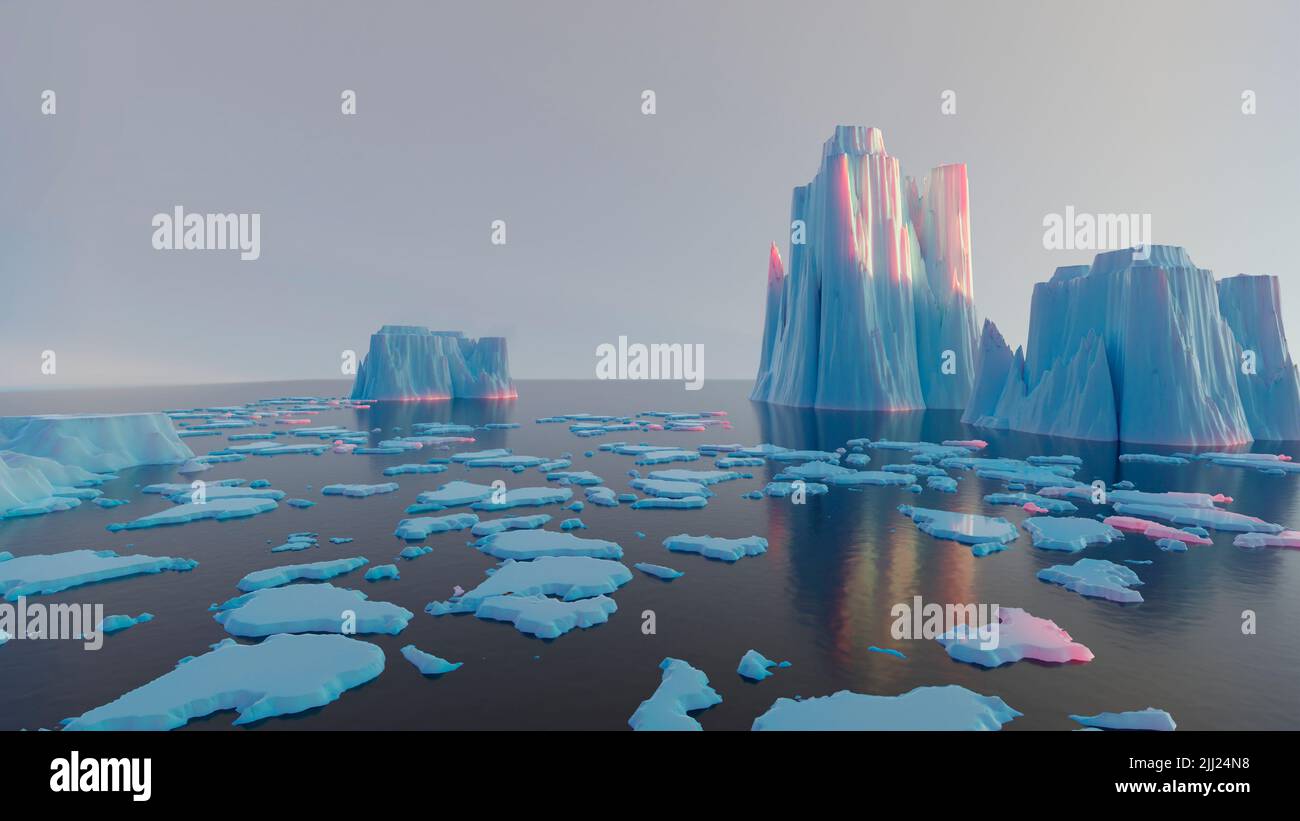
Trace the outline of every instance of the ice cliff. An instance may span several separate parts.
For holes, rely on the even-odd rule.
[[[1091,266],[1060,267],[1049,281],[1034,286],[1027,346],[1013,353],[991,321],[984,324],[975,386],[962,420],[983,427],[1085,439],[1184,446],[1235,445],[1258,439],[1300,439],[1300,381],[1288,351],[1280,315],[1277,279],[1269,276],[1238,276],[1216,282],[1211,271],[1197,267],[1181,246],[1152,246],[1146,260],[1129,249],[1099,253]]]
[[[789,267],[784,266],[775,243],[770,250],[763,349],[752,399],[785,405],[874,410],[965,407],[974,378],[976,331],[972,286],[968,186],[965,166],[958,164],[936,167],[922,184],[901,176],[898,159],[887,154],[880,129],[841,125],[824,147],[820,169],[810,184],[793,189]]]
[[[509,371],[506,341],[503,337],[466,338],[460,331],[434,331],[418,326],[385,325],[371,337],[369,352],[358,369],[351,398],[382,400],[472,398],[511,398],[516,395]]]

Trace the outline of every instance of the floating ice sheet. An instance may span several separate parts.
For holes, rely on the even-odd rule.
[[[543,556],[584,556],[607,559],[620,559],[623,555],[623,549],[616,543],[600,539],[578,537],[568,532],[558,532],[535,529],[521,530],[508,530],[481,538],[474,544],[478,549],[497,558],[522,560],[533,559]]]
[[[825,697],[796,700],[787,698],[779,698],[769,710],[754,720],[752,730],[936,731],[969,730],[998,730],[1006,723],[1022,715],[996,696],[984,696],[957,685],[916,688],[897,696],[866,695],[845,690]]]
[[[691,536],[684,533],[664,540],[663,545],[672,552],[697,553],[707,558],[731,562],[735,562],[746,556],[756,556],[766,552],[768,545],[767,540],[759,535],[740,538],[725,538],[709,536]]]
[[[1123,712],[1105,712],[1090,716],[1070,715],[1071,719],[1086,726],[1110,730],[1127,730],[1172,731],[1176,729],[1176,723],[1170,714],[1163,710],[1149,707],[1143,710]]]
[[[937,538],[952,540],[971,545],[991,542],[1005,544],[1017,538],[1018,530],[1014,524],[1002,517],[993,517],[900,505],[898,510],[912,520],[921,531]]]
[[[1026,519],[1022,524],[1033,539],[1034,546],[1043,549],[1073,553],[1078,552],[1093,544],[1108,544],[1123,538],[1123,532],[1101,521],[1079,517],[1058,517],[1036,516]]]
[[[653,695],[641,703],[629,720],[629,724],[634,730],[653,731],[702,731],[702,725],[688,713],[709,708],[722,702],[722,697],[708,685],[708,676],[681,659],[665,658],[659,667],[663,672],[661,682]]]
[[[120,556],[112,550],[96,551],[82,549],[55,554],[43,554],[15,557],[8,553],[0,553],[0,592],[6,600],[13,601],[20,597],[52,594],[84,585],[143,574],[155,574],[167,571],[185,572],[193,569],[198,563],[189,559],[140,555]]]
[[[1093,653],[1085,646],[1073,641],[1069,634],[1050,620],[1033,616],[1022,609],[1002,607],[998,612],[998,623],[992,639],[980,634],[985,628],[959,625],[936,639],[953,659],[986,667],[996,667],[1025,659],[1049,663],[1084,662],[1093,660]]]
[[[366,565],[368,561],[365,557],[354,557],[310,563],[281,566],[253,572],[246,575],[236,585],[239,590],[246,592],[281,586],[299,580],[324,581],[347,573]]]
[[[1143,585],[1136,573],[1127,567],[1105,560],[1084,558],[1071,565],[1056,565],[1039,571],[1037,576],[1040,580],[1061,585],[1070,590],[1086,597],[1094,597],[1122,603],[1139,603],[1143,601],[1142,594],[1131,588]]]
[[[264,588],[232,599],[220,606],[213,617],[233,636],[260,637],[281,633],[378,633],[394,635],[401,632],[413,616],[411,612],[391,603],[369,601],[362,591],[335,587],[328,583]]]

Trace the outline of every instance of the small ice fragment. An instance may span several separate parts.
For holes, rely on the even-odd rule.
[[[1078,517],[1060,517],[1036,516],[1026,519],[1022,524],[1031,536],[1035,547],[1042,549],[1073,553],[1078,552],[1093,544],[1108,544],[1123,538],[1123,533],[1110,525],[1096,520]]]
[[[395,580],[399,579],[400,575],[396,565],[390,564],[372,567],[368,570],[364,577],[366,581],[373,582],[390,579]]]
[[[770,668],[777,667],[778,663],[764,656],[754,649],[750,649],[742,657],[736,672],[743,677],[753,681],[760,681],[772,675]],[[780,666],[789,666],[787,662]]]
[[[873,645],[868,647],[868,651],[884,654],[891,655],[904,660],[907,658],[902,652],[891,648],[881,648]]]
[[[1143,585],[1136,573],[1126,567],[1109,561],[1085,558],[1070,565],[1056,565],[1039,571],[1037,578],[1044,581],[1057,584],[1086,597],[1096,597],[1122,603],[1139,603],[1143,601],[1142,594],[1130,588]]]
[[[684,573],[668,567],[656,564],[643,562],[640,562],[633,565],[633,567],[647,574],[663,580],[668,581],[681,577]]]
[[[454,671],[462,666],[463,662],[454,663],[420,650],[412,644],[408,644],[401,649],[402,655],[418,669],[420,673],[427,676],[434,675],[440,675]]]
[[[125,615],[115,615],[104,618],[99,627],[99,631],[104,634],[113,634],[153,620],[154,616],[149,613],[143,613],[136,617]]]
[[[1149,707],[1143,710],[1122,712],[1105,712],[1090,716],[1074,715],[1068,716],[1073,720],[1088,727],[1116,730],[1172,731],[1176,729],[1176,723],[1170,714],[1163,710]]]
[[[742,538],[725,538],[709,536],[691,536],[684,533],[664,540],[663,544],[669,551],[697,553],[707,558],[731,562],[735,562],[746,556],[756,556],[766,552],[768,545],[767,539],[756,535]]]

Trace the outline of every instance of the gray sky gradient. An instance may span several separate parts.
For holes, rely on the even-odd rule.
[[[596,345],[617,340],[705,343],[706,376],[753,378],[759,355],[768,243],[787,249],[790,189],[814,175],[822,143],[837,124],[877,125],[907,174],[920,177],[936,164],[961,161],[969,166],[976,301],[1015,345],[1026,338],[1031,287],[1058,266],[1091,261],[1091,252],[1043,250],[1042,219],[1050,211],[1150,212],[1156,242],[1186,245],[1195,261],[1222,276],[1245,272],[1278,274],[1293,345],[1300,334],[1300,259],[1295,250],[1300,183],[1299,4],[1288,2],[709,2],[256,3],[4,3],[0,12],[0,388],[338,377],[340,350],[365,350],[370,333],[387,322],[508,336],[516,378],[593,377]],[[162,252],[151,248],[151,217],[178,204],[197,212],[260,212],[262,258],[242,263],[235,252]],[[357,90],[358,115],[340,114],[340,91]],[[40,376],[40,352],[58,354],[58,376]],[[508,245],[489,243],[493,219],[507,220]],[[640,114],[641,90],[656,90],[658,114]],[[55,89],[59,113],[41,116],[40,94]],[[957,116],[939,113],[944,89],[957,91]],[[1242,90],[1257,94],[1258,114],[1241,114]]]

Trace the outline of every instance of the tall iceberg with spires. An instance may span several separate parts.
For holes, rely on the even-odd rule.
[[[902,177],[898,160],[886,152],[882,132],[876,128],[840,125],[824,146],[820,169],[810,184],[793,189],[790,259],[787,269],[774,243],[770,251],[763,349],[752,399],[783,405],[872,410],[965,408],[974,379],[977,334],[973,298],[967,173],[964,164],[939,166],[921,183]]]
[[[506,342],[504,337],[467,338],[461,331],[435,331],[419,326],[386,325],[371,336],[369,352],[358,369],[351,395],[352,399],[395,400],[471,398],[501,399],[515,397],[516,393],[510,376]]]
[[[991,322],[984,323],[976,383],[962,420],[983,427],[1078,438],[1189,447],[1245,444],[1255,439],[1300,439],[1300,381],[1288,351],[1280,315],[1277,278],[1237,276],[1217,283],[1211,271],[1197,267],[1182,247],[1155,245],[1140,254],[1131,248],[1098,254],[1091,266],[1065,266],[1033,289],[1028,345],[1013,353]]]

